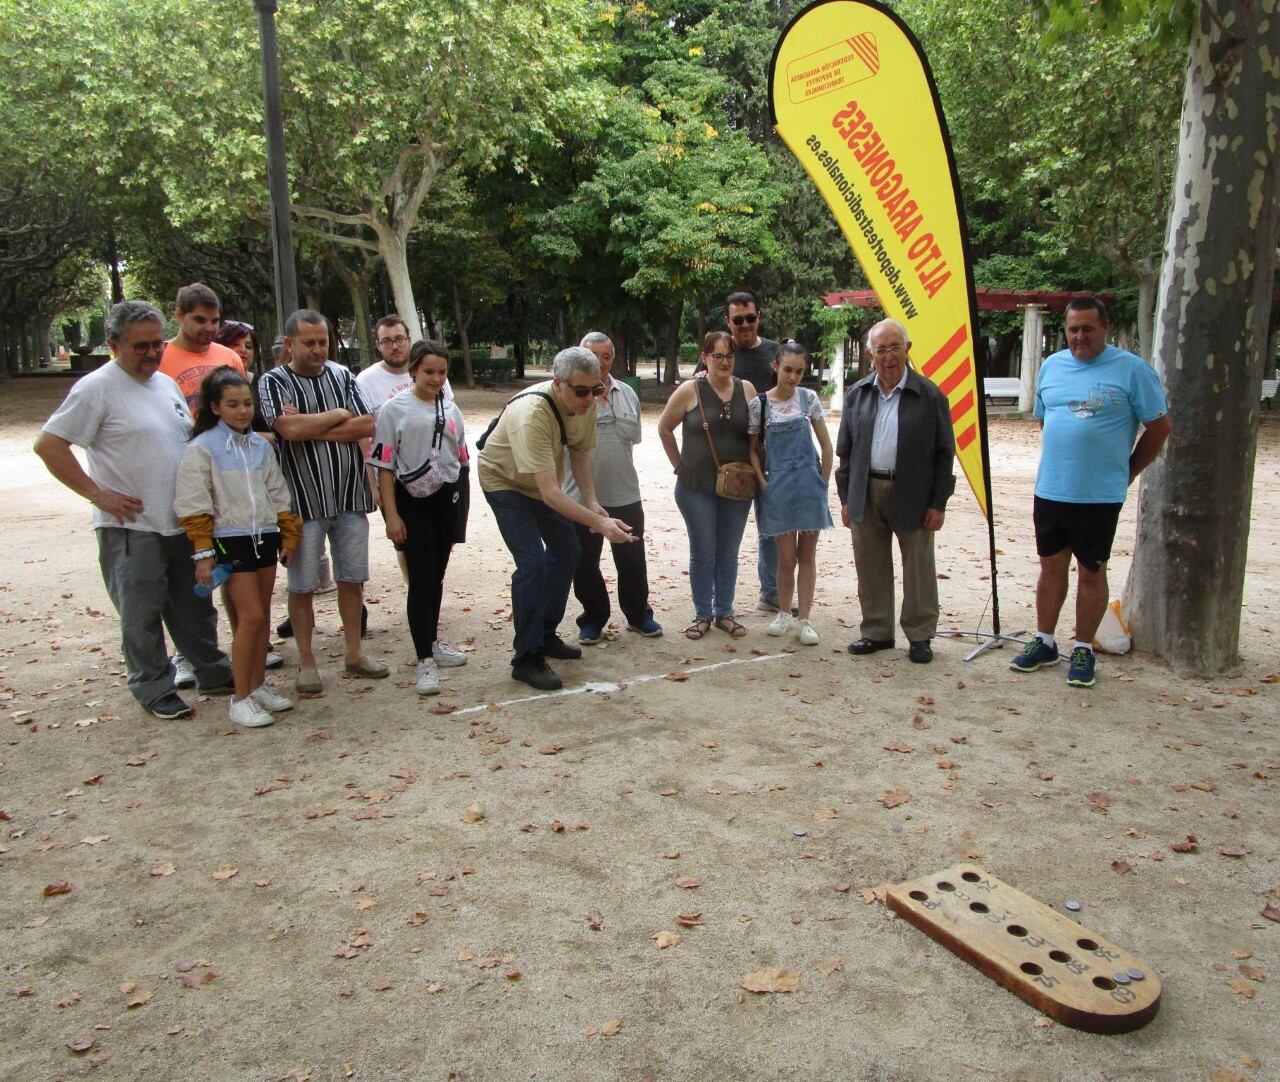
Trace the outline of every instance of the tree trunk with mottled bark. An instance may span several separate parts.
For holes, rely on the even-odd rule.
[[[1280,206],[1280,159],[1277,155],[1277,127],[1280,123],[1280,18],[1274,1],[1202,0],[1191,35],[1183,102],[1179,151],[1157,307],[1153,354],[1169,395],[1173,432],[1164,454],[1143,474],[1134,562],[1124,597],[1136,647],[1161,655],[1179,670],[1208,675],[1238,661],[1240,619],[1250,518],[1261,374],[1266,346]]]

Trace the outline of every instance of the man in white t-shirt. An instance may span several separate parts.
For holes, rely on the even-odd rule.
[[[357,374],[357,384],[365,401],[373,413],[375,418],[382,404],[395,395],[411,386],[412,380],[408,373],[411,340],[407,326],[399,316],[392,314],[379,319],[374,329],[375,343],[380,360]],[[447,400],[452,400],[453,394],[447,377],[442,390]]]
[[[175,480],[192,426],[188,404],[173,379],[158,371],[164,328],[161,312],[146,302],[126,301],[112,307],[106,329],[114,361],[80,379],[44,427],[33,448],[56,479],[93,504],[103,580],[120,619],[128,685],[138,702],[155,716],[168,719],[191,716],[192,710],[174,690],[175,670],[167,653],[164,628],[194,668],[201,693],[226,694],[232,691],[230,661],[218,647],[216,613],[209,598],[196,596],[192,545],[174,515]],[[73,444],[87,451],[88,471],[75,458]]]

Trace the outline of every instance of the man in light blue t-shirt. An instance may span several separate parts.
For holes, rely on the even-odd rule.
[[[1013,670],[1030,673],[1060,660],[1054,630],[1067,594],[1071,557],[1075,555],[1078,573],[1075,636],[1068,675],[1069,685],[1090,688],[1095,682],[1095,661],[1091,643],[1107,607],[1109,595],[1106,569],[1119,515],[1129,485],[1155,458],[1172,430],[1163,387],[1151,366],[1137,356],[1107,344],[1109,323],[1104,305],[1094,297],[1073,299],[1066,309],[1067,348],[1048,357],[1040,371],[1034,411],[1043,428],[1042,453],[1036,482],[1033,515],[1041,569],[1036,593],[1037,635],[1011,663]]]

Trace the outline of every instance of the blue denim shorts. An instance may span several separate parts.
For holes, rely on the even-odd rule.
[[[295,593],[314,593],[320,583],[320,562],[326,536],[331,550],[334,581],[363,583],[368,580],[368,516],[362,512],[344,512],[334,517],[304,521],[301,540],[288,568],[288,589]]]

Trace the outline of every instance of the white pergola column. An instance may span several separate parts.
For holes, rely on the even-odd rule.
[[[1043,311],[1039,306],[1029,305],[1024,308],[1024,324],[1022,342],[1020,377],[1021,384],[1018,407],[1021,413],[1032,413],[1034,406],[1039,368],[1042,360],[1043,338]]]
[[[846,351],[846,340],[841,340],[835,350],[834,358],[832,363],[834,371],[832,380],[834,388],[829,404],[829,412],[836,414],[841,414],[844,398],[844,378]]]

